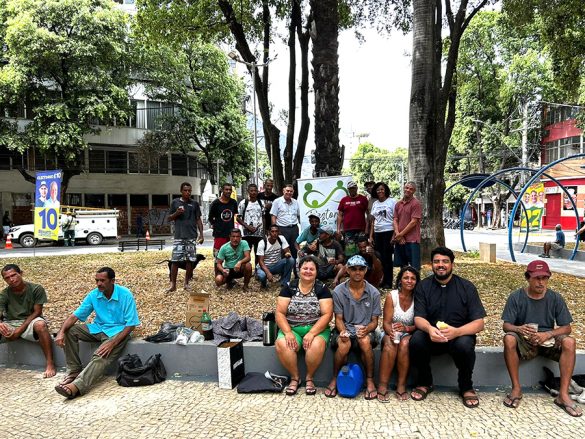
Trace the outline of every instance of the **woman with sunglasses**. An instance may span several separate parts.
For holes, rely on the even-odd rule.
[[[415,330],[414,321],[414,290],[416,285],[420,280],[419,272],[411,266],[405,266],[399,271],[396,282],[396,288],[387,295],[383,312],[383,328],[385,334],[382,341],[382,350],[380,358],[379,369],[378,400],[385,403],[389,402],[388,381],[396,364],[397,374],[396,398],[400,401],[408,400],[406,389],[406,383],[409,367],[409,342],[411,334]]]

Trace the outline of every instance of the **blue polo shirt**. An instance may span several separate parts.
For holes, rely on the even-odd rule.
[[[125,327],[132,326],[136,326],[140,324],[135,301],[133,296],[129,289],[118,284],[114,284],[114,291],[109,301],[97,288],[89,292],[77,310],[73,313],[80,321],[84,322],[92,312],[95,312],[94,322],[87,325],[91,334],[104,333],[109,337],[113,337],[122,331]]]

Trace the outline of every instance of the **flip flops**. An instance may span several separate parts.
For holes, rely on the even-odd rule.
[[[426,399],[428,395],[434,391],[434,387],[432,385],[430,386],[419,386],[412,389],[411,394],[410,393],[412,399],[418,402],[418,401],[422,401]],[[419,395],[420,397],[419,398],[415,398],[414,394],[415,395]]]
[[[336,386],[332,386],[334,387],[326,387],[325,393],[324,393],[327,398],[332,398],[336,397],[338,392]]]
[[[503,403],[504,406],[510,408],[517,409],[520,404],[521,399],[522,401],[522,396],[516,397],[512,397],[509,393],[504,400]]]
[[[377,394],[377,398],[379,402],[384,403],[388,403],[390,402],[389,395],[389,391],[387,391],[387,390],[383,392],[379,390],[378,390]]]
[[[61,384],[57,384],[55,387],[55,391],[68,399],[73,399],[79,396],[79,391],[75,393],[66,385]]]
[[[575,402],[571,405],[568,405],[564,404],[556,399],[554,399],[554,404],[561,408],[562,409],[568,414],[573,417],[579,417],[583,416],[581,411],[577,411],[578,408]]]
[[[408,392],[400,392],[396,391],[395,394],[397,400],[403,402],[401,401],[406,401],[408,398]]]
[[[306,379],[305,394],[311,396],[315,395],[317,391],[317,390],[312,379]],[[308,384],[311,383],[311,385]]]
[[[377,391],[376,389],[372,390],[367,390],[367,388],[364,394],[364,399],[366,400],[370,400],[377,399],[378,395]]]

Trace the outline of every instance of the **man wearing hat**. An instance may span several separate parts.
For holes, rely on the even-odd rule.
[[[298,259],[308,255],[316,255],[318,251],[318,240],[320,232],[320,217],[314,214],[308,214],[309,222],[309,227],[305,228],[297,238],[294,244],[298,255]]]
[[[582,411],[569,397],[569,387],[576,360],[576,343],[574,338],[570,337],[572,317],[563,298],[559,293],[548,289],[548,281],[551,275],[550,269],[545,261],[535,260],[528,264],[525,275],[528,285],[511,293],[507,301],[502,314],[504,337],[504,356],[512,384],[512,389],[503,402],[506,407],[517,408],[522,398],[522,391],[519,379],[519,361],[532,359],[540,355],[558,362],[560,371],[560,385],[559,394],[553,402],[571,416],[576,417],[582,416]]]
[[[318,251],[317,257],[319,262],[318,277],[319,280],[324,281],[335,278],[336,275],[343,266],[344,259],[343,250],[340,244],[335,239],[333,230],[330,226],[326,226],[320,229]]]
[[[36,200],[35,206],[38,207],[44,207],[46,200],[47,202],[48,187],[46,181],[42,180],[39,185],[39,196]]]
[[[345,249],[345,255],[348,257],[358,253],[357,248],[357,238],[360,233],[368,234],[368,227],[369,223],[368,218],[369,214],[368,205],[368,199],[363,195],[358,193],[358,184],[351,180],[347,185],[349,195],[342,198],[339,203],[338,207],[337,226],[336,238],[340,240],[343,237]]]
[[[336,287],[333,294],[335,321],[335,327],[331,336],[331,347],[336,350],[334,358],[333,377],[325,392],[326,397],[335,397],[337,393],[337,376],[342,366],[346,364],[350,349],[359,351],[365,369],[366,383],[365,399],[371,400],[377,398],[377,393],[374,381],[374,355],[373,350],[376,346],[378,338],[376,334],[378,319],[381,314],[381,303],[380,292],[364,279],[367,268],[366,260],[361,255],[353,255],[347,262],[346,266],[349,273],[349,279]]]

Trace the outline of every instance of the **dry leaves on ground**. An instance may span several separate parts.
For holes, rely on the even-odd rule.
[[[51,332],[56,332],[66,317],[75,310],[87,292],[95,287],[94,274],[99,267],[110,266],[116,271],[117,282],[129,288],[135,295],[142,326],[136,329],[135,336],[142,337],[156,333],[161,323],[166,321],[181,322],[185,321],[185,308],[189,293],[180,288],[174,293],[165,294],[169,284],[166,260],[170,255],[168,251],[142,251],[93,255],[77,255],[53,257],[18,258],[10,261],[21,265],[26,280],[42,284],[46,289],[49,300],[44,312],[50,323]],[[488,264],[458,252],[455,269],[457,274],[472,281],[477,286],[487,313],[485,330],[479,335],[478,345],[489,346],[500,346],[502,335],[501,311],[510,292],[525,285],[523,274],[525,267],[505,262]],[[197,266],[193,283],[193,291],[204,290],[211,294],[210,313],[213,318],[227,315],[232,310],[244,316],[260,318],[263,312],[274,309],[279,290],[278,283],[263,291],[257,281],[251,281],[251,293],[242,293],[240,278],[239,286],[230,291],[215,286],[213,276],[213,265],[210,250],[202,248],[201,252],[208,258]],[[585,279],[563,274],[554,273],[548,285],[563,295],[573,316],[573,333],[581,347],[585,341]],[[184,271],[180,270],[177,285],[182,286]],[[430,274],[430,268],[427,264],[422,270],[422,276]]]

